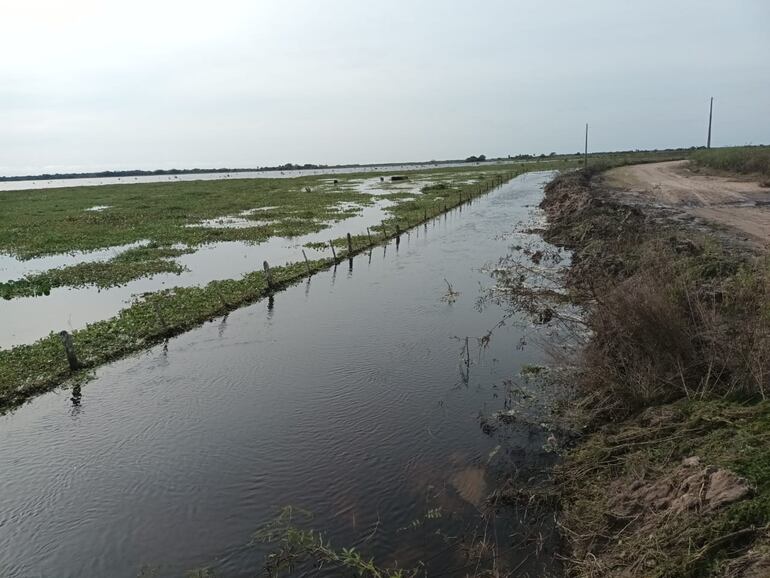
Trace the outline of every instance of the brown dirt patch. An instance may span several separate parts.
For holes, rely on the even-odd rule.
[[[698,457],[684,459],[680,466],[666,476],[646,481],[637,480],[628,485],[626,480],[614,482],[612,490],[614,495],[609,503],[614,514],[620,518],[636,519],[636,523],[643,527],[649,522],[658,525],[658,516],[679,516],[688,512],[709,513],[719,508],[748,496],[751,490],[747,482],[732,472],[712,466],[702,467]]]
[[[610,170],[604,176],[604,185],[621,192],[621,197],[628,201],[645,204],[655,204],[675,208],[704,220],[718,223],[740,232],[761,247],[770,248],[770,190],[755,181],[737,177],[712,176],[693,173],[688,167],[688,161],[670,161],[666,162],[627,166]]]

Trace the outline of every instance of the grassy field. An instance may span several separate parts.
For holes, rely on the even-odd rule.
[[[766,183],[770,183],[770,146],[749,146],[745,147],[737,147],[705,149],[694,152],[689,158],[696,167],[701,167],[718,171],[758,176]]]

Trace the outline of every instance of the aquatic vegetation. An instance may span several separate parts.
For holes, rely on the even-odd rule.
[[[308,564],[316,567],[331,566],[341,572],[350,572],[365,578],[412,578],[424,574],[421,569],[408,570],[395,568],[391,569],[378,567],[372,558],[366,558],[355,548],[334,548],[320,531],[300,528],[297,524],[307,522],[311,517],[309,512],[288,506],[284,508],[277,517],[261,527],[254,535],[254,541],[273,546],[273,551],[266,557],[264,570],[270,576],[276,578],[295,569],[302,564]]]
[[[59,287],[81,287],[89,285],[101,288],[106,288],[120,285],[141,277],[162,273],[182,273],[185,268],[170,258],[189,252],[189,249],[183,249],[142,247],[130,250],[109,261],[103,262],[86,262],[71,266],[53,269],[40,273],[29,275],[19,280],[0,283],[0,298],[7,299],[45,295],[49,294],[52,289]]]

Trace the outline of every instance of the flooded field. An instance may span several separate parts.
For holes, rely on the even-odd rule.
[[[550,329],[513,319],[483,340],[507,312],[497,305],[479,306],[479,296],[494,283],[486,269],[520,245],[541,242],[520,224],[530,222],[548,173],[529,173],[472,202],[435,219],[392,242],[249,307],[245,307],[154,348],[103,367],[80,391],[60,390],[44,395],[0,419],[0,461],[5,464],[0,506],[0,574],[7,576],[181,576],[191,569],[209,568],[217,577],[259,575],[268,546],[252,540],[253,534],[288,505],[313,512],[307,526],[323,531],[337,548],[354,546],[384,566],[415,567],[423,563],[430,576],[464,576],[470,569],[487,567],[540,575],[556,566],[547,524],[535,527],[508,510],[491,511],[484,498],[514,471],[525,478],[550,465],[555,458],[546,450],[548,409],[554,393],[546,386],[519,378],[521,370],[547,359],[537,339]],[[509,423],[488,427],[495,412],[510,411],[518,395],[528,398],[527,410]],[[233,272],[214,246],[209,257],[191,256]],[[295,575],[338,576],[331,566],[325,570]]]
[[[291,178],[324,175],[342,175],[352,173],[358,173],[392,171],[415,171],[436,168],[467,168],[470,163],[462,162],[438,162],[434,163],[349,167],[318,169],[248,171],[225,173],[211,173],[168,175],[150,175],[130,177],[81,178],[65,179],[10,181],[0,182],[0,191],[64,187],[95,186],[135,183],[175,182],[184,181],[259,178]],[[543,160],[545,164],[551,161]]]
[[[274,265],[303,261],[303,249],[308,258],[332,257],[329,241],[344,236],[348,233],[355,235],[365,234],[367,228],[378,225],[389,216],[384,209],[396,203],[382,199],[360,209],[355,216],[333,223],[322,231],[294,237],[272,237],[258,244],[241,241],[228,241],[204,245],[189,253],[173,259],[185,269],[182,273],[158,274],[134,280],[119,286],[102,289],[91,287],[74,288],[64,287],[51,290],[49,295],[0,300],[0,314],[4,322],[4,329],[0,336],[0,348],[8,348],[25,343],[30,343],[47,335],[50,331],[63,329],[72,330],[84,327],[89,323],[113,316],[142,294],[170,287],[201,286],[218,279],[235,279],[260,268],[265,260]],[[107,260],[121,251],[116,248],[90,253],[58,256],[22,261],[6,257],[6,271],[17,271],[26,266],[28,272],[35,272],[34,266],[51,268],[52,263],[68,263],[67,259]],[[324,243],[324,248],[304,247],[309,243]],[[3,274],[3,262],[0,256],[0,274]]]
[[[346,237],[387,233],[384,224],[409,213],[417,220],[455,204],[458,196],[472,194],[472,187],[496,177],[498,168],[490,167],[420,172],[395,182],[386,176],[347,175],[338,179],[312,178],[301,180],[239,180],[210,187],[206,182],[88,188],[54,190],[50,197],[37,191],[6,192],[10,204],[0,245],[6,248],[0,257],[0,302],[4,330],[0,335],[0,349],[34,342],[55,331],[80,329],[93,322],[112,317],[144,295],[167,288],[202,286],[214,280],[236,279],[261,268],[264,261],[276,266],[333,256],[329,243]]]

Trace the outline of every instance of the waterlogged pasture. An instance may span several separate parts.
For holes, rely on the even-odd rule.
[[[404,192],[405,182],[399,183],[400,192],[372,195],[359,191],[363,179],[352,174],[347,182],[283,181],[279,185],[292,188],[293,210],[280,194],[260,193],[261,207],[243,208],[247,201],[243,192],[237,205],[218,192],[215,203],[221,213],[233,214],[240,209],[240,218],[259,217],[306,213],[307,223],[293,217],[283,220],[285,228],[291,223],[304,229],[320,229],[295,236],[274,236],[262,241],[237,239],[238,234],[254,234],[250,228],[188,226],[210,218],[204,209],[198,209],[178,191],[168,195],[176,203],[188,202],[187,218],[170,218],[168,231],[153,226],[136,233],[128,228],[112,238],[125,242],[131,235],[149,237],[149,244],[125,251],[111,260],[40,273],[47,279],[84,268],[105,278],[101,288],[90,287],[47,289],[43,293],[0,301],[4,327],[0,339],[0,405],[10,408],[37,394],[58,385],[72,376],[57,332],[70,330],[83,367],[91,368],[184,331],[209,319],[276,292],[280,287],[335,264],[355,254],[408,234],[409,229],[486,193],[529,167],[514,165],[515,172],[499,173],[500,166],[473,167],[465,171],[431,171],[409,178],[410,192]],[[145,266],[154,260],[180,266],[182,272],[166,272],[131,280],[120,286],[110,287],[109,267],[130,267],[136,263]],[[99,203],[116,207],[119,199],[94,197],[79,201],[88,208]],[[229,239],[193,244],[192,235],[221,235]],[[266,260],[272,267],[275,284],[271,288],[262,267]],[[84,245],[97,242],[87,226],[80,238]],[[108,215],[108,211],[80,211],[92,217]],[[262,180],[258,186],[270,190],[277,185]],[[87,189],[89,196],[106,188]],[[322,221],[333,214],[340,218],[335,221]],[[42,240],[26,245],[28,251]],[[236,189],[246,187],[245,183],[235,183]],[[32,284],[34,275],[24,281]],[[316,208],[310,200],[319,200]]]
[[[458,577],[497,571],[501,574],[544,576],[556,570],[553,517],[536,502],[509,508],[486,497],[510,478],[527,480],[542,473],[557,459],[547,448],[552,390],[547,383],[524,378],[548,359],[538,344],[556,328],[511,316],[493,300],[480,307],[480,298],[498,286],[494,273],[501,259],[526,247],[544,248],[531,217],[549,173],[525,175],[427,220],[395,239],[366,247],[364,234],[352,240],[364,249],[349,260],[340,245],[341,262],[310,262],[319,272],[304,279],[304,263],[274,271],[274,282],[284,289],[259,302],[230,312],[228,307],[251,291],[253,300],[266,295],[264,274],[173,291],[179,296],[156,294],[112,323],[75,336],[84,357],[121,344],[121,333],[159,342],[145,352],[96,368],[93,381],[50,392],[0,418],[0,462],[8,464],[0,499],[0,574],[8,577],[57,576],[172,577],[190,575],[236,578],[263,574],[265,556],[278,546],[266,535],[272,521],[287,505],[313,513],[293,517],[291,524],[321,532],[337,553],[349,547],[384,568],[425,568],[421,575]],[[327,563],[319,570],[318,559],[298,560],[291,576],[335,577],[355,573],[316,551]],[[169,339],[156,315],[155,302],[166,324],[181,324],[205,309],[213,321]],[[59,357],[61,344],[45,341]]]
[[[322,176],[288,179],[239,179],[0,192],[4,209],[0,224],[0,296],[15,303],[3,306],[8,325],[0,347],[29,342],[58,327],[39,327],[29,318],[30,309],[42,307],[38,315],[60,320],[61,328],[73,329],[114,314],[135,295],[168,287],[201,285],[217,279],[236,278],[260,268],[265,259],[274,265],[303,260],[303,246],[311,259],[332,255],[330,249],[311,251],[348,235],[386,234],[381,222],[407,216],[417,221],[455,204],[463,192],[467,197],[479,191],[470,189],[502,174],[500,164],[409,173],[408,181],[391,182],[390,175],[338,175],[333,179]],[[66,305],[81,302],[82,293],[71,289],[83,289],[95,300],[87,313]]]

